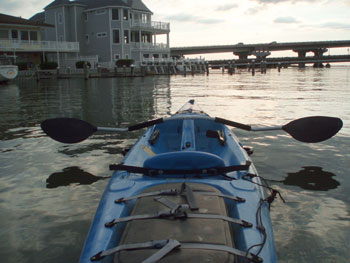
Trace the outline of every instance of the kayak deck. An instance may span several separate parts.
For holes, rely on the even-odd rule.
[[[171,243],[174,247],[164,256],[164,262],[188,261],[195,251],[202,251],[192,260],[198,262],[202,256],[211,262],[233,262],[237,255],[229,251],[219,251],[217,245],[243,252],[238,258],[245,257],[254,262],[259,262],[259,257],[266,262],[277,262],[271,223],[267,204],[261,201],[265,198],[258,176],[256,170],[248,155],[234,134],[225,126],[198,112],[190,101],[188,105],[167,121],[156,125],[147,130],[125,157],[122,167],[118,166],[102,198],[89,233],[81,258],[81,262],[90,262],[91,257],[101,252],[117,248],[125,248],[125,244],[145,244],[153,240],[166,240],[163,246],[158,243],[159,250]],[[229,197],[216,196],[204,197],[195,190],[194,194],[199,210],[188,209],[181,211],[187,214],[187,218],[179,218],[169,204],[190,205],[183,197],[165,196],[167,205],[153,199],[161,196],[130,198],[145,193],[165,189],[178,189],[183,185],[206,190]],[[134,262],[140,262],[158,251],[153,248],[145,252],[141,249],[133,249],[134,252],[117,251],[115,256],[107,256],[104,260],[111,262],[132,262],[130,254],[139,255]],[[154,218],[134,219],[138,215],[159,215]],[[168,216],[158,214],[164,210],[168,212]],[[248,222],[249,227],[235,222]],[[130,221],[123,221],[123,219],[134,216]],[[221,255],[223,260],[213,261]],[[192,229],[195,224],[202,227]],[[205,241],[199,246],[201,237]],[[262,221],[257,222],[257,214]],[[266,230],[261,232],[261,224]],[[175,255],[183,255],[179,260]],[[186,234],[189,229],[195,232]],[[236,195],[240,201],[235,200]],[[254,258],[254,253],[259,256]],[[128,201],[120,201],[124,198]]]

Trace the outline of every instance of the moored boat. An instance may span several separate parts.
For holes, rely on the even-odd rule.
[[[232,126],[247,130],[269,130],[265,128],[257,128],[223,119],[208,116],[191,100],[175,114],[168,118],[162,118],[123,128],[108,128],[96,127],[80,120],[64,118],[47,120],[42,123],[43,130],[54,139],[66,143],[73,143],[81,141],[97,131],[129,132],[141,128],[150,127],[128,152],[122,163],[109,166],[115,171],[103,195],[85,243],[80,262],[262,262],[277,262],[269,206],[279,192],[263,184],[250,158],[247,150],[233,133],[226,125]],[[311,117],[294,121],[286,125],[269,128],[284,130],[298,140],[306,142],[317,142],[330,138],[342,128],[341,119],[328,117]]]
[[[6,82],[12,80],[16,78],[18,73],[18,66],[14,65],[11,65],[10,60],[7,58],[9,57],[1,56],[0,57],[0,82]]]

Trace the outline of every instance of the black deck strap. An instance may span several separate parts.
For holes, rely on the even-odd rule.
[[[180,194],[184,193],[188,204],[191,210],[198,210],[199,208],[196,201],[195,200],[192,188],[188,185],[189,184],[184,183],[181,185],[181,189]]]
[[[254,254],[245,252],[232,247],[227,246],[223,245],[200,243],[180,243],[178,240],[156,240],[148,242],[142,243],[128,244],[122,245],[112,248],[108,250],[102,251],[91,257],[91,261],[98,261],[106,257],[114,254],[120,251],[131,250],[138,250],[143,249],[156,248],[161,249],[141,263],[155,263],[170,253],[175,249],[190,249],[209,250],[225,252],[229,253],[233,255],[238,256],[255,263],[262,263],[263,259]]]
[[[163,190],[155,191],[139,194],[141,195],[137,195],[126,197],[122,197],[118,199],[115,200],[115,203],[120,203],[140,198],[154,196],[159,196],[166,195],[164,196],[171,195],[178,195],[179,193],[178,189],[165,189]]]
[[[175,246],[177,247],[181,245],[178,241],[174,240],[154,240],[149,242],[130,244],[125,244],[117,246],[117,247],[102,251],[96,254],[89,259],[92,261],[98,261],[106,257],[107,256],[114,254],[120,251],[133,250],[145,249],[154,248],[164,248],[170,243],[171,246],[177,245]]]
[[[180,169],[156,169],[134,166],[127,165],[121,164],[113,164],[109,166],[110,170],[121,170],[133,173],[145,174],[146,175],[153,176],[165,174],[171,175],[186,174],[209,174],[213,175],[224,174],[235,171],[241,171],[248,170],[251,164],[250,160],[245,163],[246,164],[228,166],[222,167],[215,167],[204,169],[184,169],[186,170]]]
[[[162,190],[144,193],[137,195],[126,197],[122,197],[120,198],[115,200],[115,203],[120,203],[136,199],[145,197],[156,196],[179,195],[180,193],[181,192],[177,189],[166,189]],[[238,202],[245,202],[245,199],[240,197],[236,196],[227,195],[215,192],[199,191],[193,190],[197,194],[209,196],[216,196],[232,200]]]
[[[128,127],[128,131],[132,131],[148,127],[152,126],[156,124],[162,123],[164,121],[163,118],[157,118],[159,119],[155,119],[150,121],[144,122],[130,126]]]
[[[245,199],[237,196],[226,195],[224,194],[213,192],[208,192],[202,191],[204,192],[199,191],[197,192],[196,190],[196,193],[203,195],[210,196],[214,196],[221,197],[223,198],[232,200],[238,202],[245,202]]]
[[[170,239],[172,240],[168,240],[168,241],[165,246],[164,246],[158,251],[154,254],[142,262],[143,263],[155,263],[167,255],[175,249],[181,246],[181,244],[179,241]]]
[[[187,213],[186,211],[187,209],[180,206],[178,209],[167,210],[163,211],[153,214],[146,214],[134,215],[125,217],[117,218],[105,224],[106,227],[111,227],[119,223],[123,222],[127,222],[136,220],[155,219],[189,219],[193,218],[212,219],[219,219],[235,224],[239,225],[242,227],[252,227],[252,224],[246,221],[240,219],[232,218],[227,216],[215,214],[195,213]]]
[[[155,200],[159,202],[169,208],[173,210],[175,210],[182,206],[182,205],[176,203],[168,199],[163,197],[164,196],[159,196],[154,199]]]

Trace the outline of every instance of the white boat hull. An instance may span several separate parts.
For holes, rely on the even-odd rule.
[[[12,80],[16,78],[18,74],[18,66],[10,65],[0,65],[0,82],[2,82]]]

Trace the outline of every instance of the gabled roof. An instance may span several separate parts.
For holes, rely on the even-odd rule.
[[[32,26],[43,27],[53,27],[55,26],[51,25],[36,21],[24,19],[20,17],[16,17],[0,13],[0,24],[7,24]]]
[[[33,21],[40,22],[44,23],[45,19],[45,12],[43,11],[44,12],[40,12],[36,14],[29,18],[29,20]]]
[[[67,5],[81,4],[86,6],[87,9],[93,9],[105,7],[115,6],[128,7],[136,10],[151,13],[153,12],[149,9],[147,7],[142,1],[143,0],[80,0],[76,1],[64,0],[55,0],[45,7],[44,9],[53,8],[58,6]]]
[[[152,11],[148,9],[146,5],[140,0],[132,0],[131,3],[131,7],[136,10],[144,11],[152,13]]]
[[[140,0],[80,0],[80,2],[85,4],[87,7],[87,9],[93,9],[105,7],[115,6],[128,7],[137,10],[145,12],[152,13],[152,11],[146,7],[146,5]]]
[[[62,0],[54,0],[54,1],[50,3],[50,4],[43,8],[46,9],[56,7],[56,6],[67,5],[84,4],[84,1],[78,1]]]

